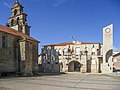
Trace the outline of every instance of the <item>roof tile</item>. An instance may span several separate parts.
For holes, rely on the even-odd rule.
[[[39,41],[23,33],[17,31],[11,28],[1,25],[0,26],[0,31],[10,34],[24,38],[26,38],[30,40],[32,40],[38,42],[39,42]]]
[[[44,46],[63,46],[70,45],[74,45],[76,43],[70,42],[63,42],[65,43],[53,44],[49,44]],[[81,44],[101,44],[99,43],[87,42],[81,42]]]

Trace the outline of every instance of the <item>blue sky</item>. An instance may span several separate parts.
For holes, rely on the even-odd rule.
[[[88,42],[98,42],[102,43],[102,28],[108,25],[113,23],[114,25],[114,47],[120,49],[120,0],[19,0],[22,5],[24,6],[24,10],[28,15],[27,20],[28,18],[28,23],[31,27],[31,36],[32,36],[41,42],[39,46],[39,50],[41,46],[41,45],[57,43],[73,41],[71,37],[73,36],[75,37],[74,39],[76,40]],[[0,24],[4,25],[7,23],[7,19],[11,16],[11,6],[15,0],[0,0]]]

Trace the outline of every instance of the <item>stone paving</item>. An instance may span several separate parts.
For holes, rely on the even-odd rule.
[[[120,90],[120,77],[118,76],[113,75],[93,74],[88,74],[72,73],[67,73],[69,74],[52,75],[45,75],[30,77],[9,77],[5,78],[5,77],[0,78],[0,90]]]

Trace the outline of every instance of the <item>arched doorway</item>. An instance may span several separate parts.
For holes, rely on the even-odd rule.
[[[68,65],[68,72],[80,72],[80,70],[81,64],[77,61],[71,61]]]

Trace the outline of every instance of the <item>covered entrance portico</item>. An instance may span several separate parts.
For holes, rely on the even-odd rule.
[[[80,70],[81,64],[77,61],[71,61],[70,63],[69,61],[68,68],[68,72],[80,72]]]

